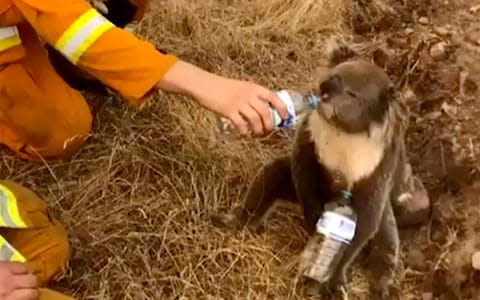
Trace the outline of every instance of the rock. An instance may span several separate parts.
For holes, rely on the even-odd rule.
[[[446,52],[446,48],[447,44],[446,43],[442,41],[433,45],[430,49],[430,54],[433,59],[438,60],[439,60],[445,57]]]
[[[475,252],[472,256],[472,267],[476,270],[480,270],[480,251]]]
[[[432,237],[432,241],[439,243],[440,243],[445,240],[445,235],[440,232],[437,231],[433,233]],[[449,215],[447,215],[447,212],[442,211],[444,210],[438,210],[439,212],[435,215],[436,219],[437,220],[445,222],[449,217]]]
[[[423,25],[425,25],[429,23],[429,21],[427,17],[420,17],[418,20],[419,23]]]
[[[469,9],[471,11],[469,12],[475,13],[480,10],[480,5],[477,5],[473,6]]]
[[[469,29],[465,34],[465,40],[473,44],[478,45],[480,44],[480,28],[476,27]]]
[[[436,111],[429,113],[425,115],[425,118],[430,120],[434,120],[439,118],[442,114],[442,112],[440,111]]]
[[[432,300],[433,298],[433,293],[431,292],[424,292],[426,293],[422,293],[422,300]]]
[[[451,147],[451,151],[455,154],[456,154],[461,150],[461,146],[458,144],[453,144]]]
[[[427,266],[426,259],[423,253],[418,249],[413,249],[408,252],[407,259],[408,265],[414,269],[419,270],[425,270]]]
[[[456,85],[459,81],[460,72],[457,68],[453,67],[451,68],[443,68],[445,69],[439,71],[438,76],[439,76],[438,81],[439,84],[446,89],[450,89]],[[455,98],[451,100],[455,101]]]
[[[414,29],[410,28],[406,28],[404,31],[406,35],[409,35],[413,33],[414,31]]]
[[[434,28],[434,32],[441,36],[446,36],[450,34],[449,30],[448,29],[444,27],[437,26]]]
[[[458,111],[458,108],[456,106],[448,104],[449,103],[443,102],[441,106],[442,111],[444,112],[451,117],[454,118]]]
[[[412,103],[417,101],[417,97],[415,93],[409,88],[407,88],[403,95],[404,99],[406,103]]]

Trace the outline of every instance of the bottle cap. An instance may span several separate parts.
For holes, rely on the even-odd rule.
[[[305,97],[309,100],[309,104],[311,108],[316,109],[319,107],[320,100],[319,99],[313,92],[308,92]]]

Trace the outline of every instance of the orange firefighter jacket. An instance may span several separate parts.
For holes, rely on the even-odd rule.
[[[176,57],[158,52],[152,44],[138,39],[134,35],[116,27],[93,8],[84,0],[0,0],[0,74],[6,65],[21,60],[32,49],[24,46],[24,42],[33,36],[52,46],[61,53],[73,64],[117,92],[133,104],[140,104],[144,97],[176,61]],[[4,186],[0,185],[0,228],[29,228],[21,217],[14,194]],[[5,260],[24,262],[25,258],[7,242],[5,238],[0,235],[0,261]],[[33,112],[20,112],[25,119]],[[8,81],[15,83],[15,79]],[[27,96],[29,91],[24,91]]]
[[[159,53],[151,43],[140,40],[130,33],[115,26],[98,12],[85,0],[0,0],[0,71],[2,65],[22,58],[25,54],[25,50],[22,44],[22,26],[30,25],[42,40],[52,46],[61,53],[73,64],[99,80],[104,84],[117,92],[133,104],[139,104],[144,97],[177,60],[176,56]]]

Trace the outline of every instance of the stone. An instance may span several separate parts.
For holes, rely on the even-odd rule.
[[[433,298],[433,293],[429,292],[425,292],[423,293],[422,294],[422,300],[432,300]]]
[[[471,258],[472,268],[474,268],[476,270],[480,270],[480,251],[476,251],[472,256],[472,260]]]
[[[436,33],[441,36],[446,36],[450,34],[448,33],[450,33],[448,29],[444,27],[443,27],[438,26],[434,28],[435,33]]]
[[[429,113],[425,115],[425,118],[431,120],[435,120],[439,118],[442,114],[443,113],[439,111],[436,111]]]
[[[439,60],[445,57],[446,52],[446,48],[447,44],[446,43],[442,41],[433,45],[430,49],[430,54],[433,59],[438,60]]]
[[[408,252],[407,257],[407,261],[409,266],[416,270],[425,270],[427,267],[426,259],[424,255],[420,250],[416,249],[413,249]]]
[[[418,20],[419,23],[423,25],[427,25],[429,22],[428,18],[426,17],[420,17]]]
[[[417,97],[415,93],[409,88],[407,88],[403,95],[404,99],[406,103],[412,103],[417,101]]]

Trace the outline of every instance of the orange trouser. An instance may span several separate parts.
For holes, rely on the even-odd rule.
[[[68,157],[76,153],[85,141],[89,134],[91,129],[92,118],[89,106],[80,92],[69,87],[63,79],[56,73],[47,56],[34,30],[27,24],[21,24],[19,29],[23,35],[22,39],[26,52],[25,57],[19,61],[8,64],[0,71],[0,143],[14,151],[16,155],[24,159],[37,160],[41,157],[45,159],[54,159]]]
[[[17,250],[25,257],[27,261],[26,265],[37,278],[40,289],[40,300],[73,300],[73,298],[46,288],[45,285],[55,276],[63,272],[67,264],[69,256],[69,246],[67,233],[63,226],[50,216],[47,210],[46,203],[30,190],[20,185],[10,181],[0,181],[5,186],[13,192],[17,198],[20,215],[29,228],[27,229],[16,229],[0,228],[0,234]]]

